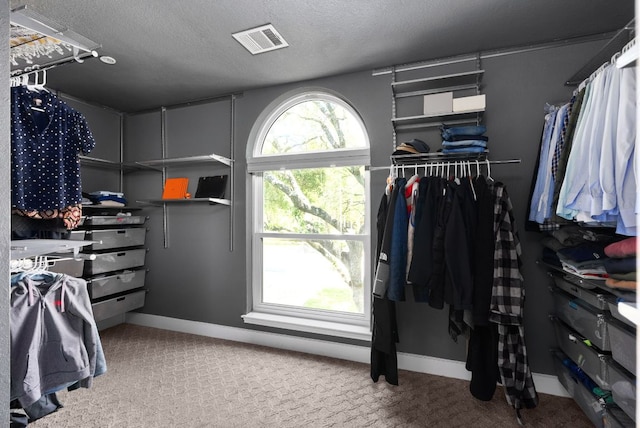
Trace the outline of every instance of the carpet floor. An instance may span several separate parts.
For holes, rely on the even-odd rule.
[[[96,378],[91,388],[59,393],[58,397],[65,407],[29,425],[36,428],[209,427],[385,427],[518,427],[514,412],[506,402],[502,389],[498,388],[492,401],[485,402],[472,398],[467,381],[400,370],[400,386],[389,385],[382,379],[375,384],[369,376],[369,365],[360,363],[127,324],[123,324],[100,332],[108,368],[107,373]],[[522,411],[526,427],[591,427],[591,423],[572,399],[541,394],[538,408]]]

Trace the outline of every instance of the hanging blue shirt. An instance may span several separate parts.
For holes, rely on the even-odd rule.
[[[70,107],[53,95],[45,91],[40,93],[31,91],[24,87],[11,87],[11,126],[12,208],[43,211],[63,208],[80,203],[82,199],[79,157],[80,152],[87,154],[92,150],[95,144],[94,138],[83,115]]]

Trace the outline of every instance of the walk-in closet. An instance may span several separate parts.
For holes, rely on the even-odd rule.
[[[0,12],[7,39],[1,154],[4,181],[0,196],[8,214],[0,219],[6,287],[0,340],[3,420],[10,427],[109,426],[297,427],[302,426],[514,426],[631,427],[636,425],[637,223],[637,57],[634,1],[486,2],[303,1],[139,2],[10,0]]]

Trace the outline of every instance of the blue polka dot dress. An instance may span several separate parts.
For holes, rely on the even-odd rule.
[[[39,211],[60,209],[80,204],[82,199],[79,153],[87,154],[94,148],[95,140],[83,115],[70,107],[53,95],[45,91],[38,93],[22,87],[11,87],[11,125],[12,205],[14,209]]]

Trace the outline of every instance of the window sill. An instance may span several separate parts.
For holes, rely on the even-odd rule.
[[[255,312],[251,312],[242,316],[244,323],[264,326],[318,334],[367,341],[371,341],[371,332],[368,327],[358,326],[340,323],[336,323],[325,321],[305,319],[301,318]]]

